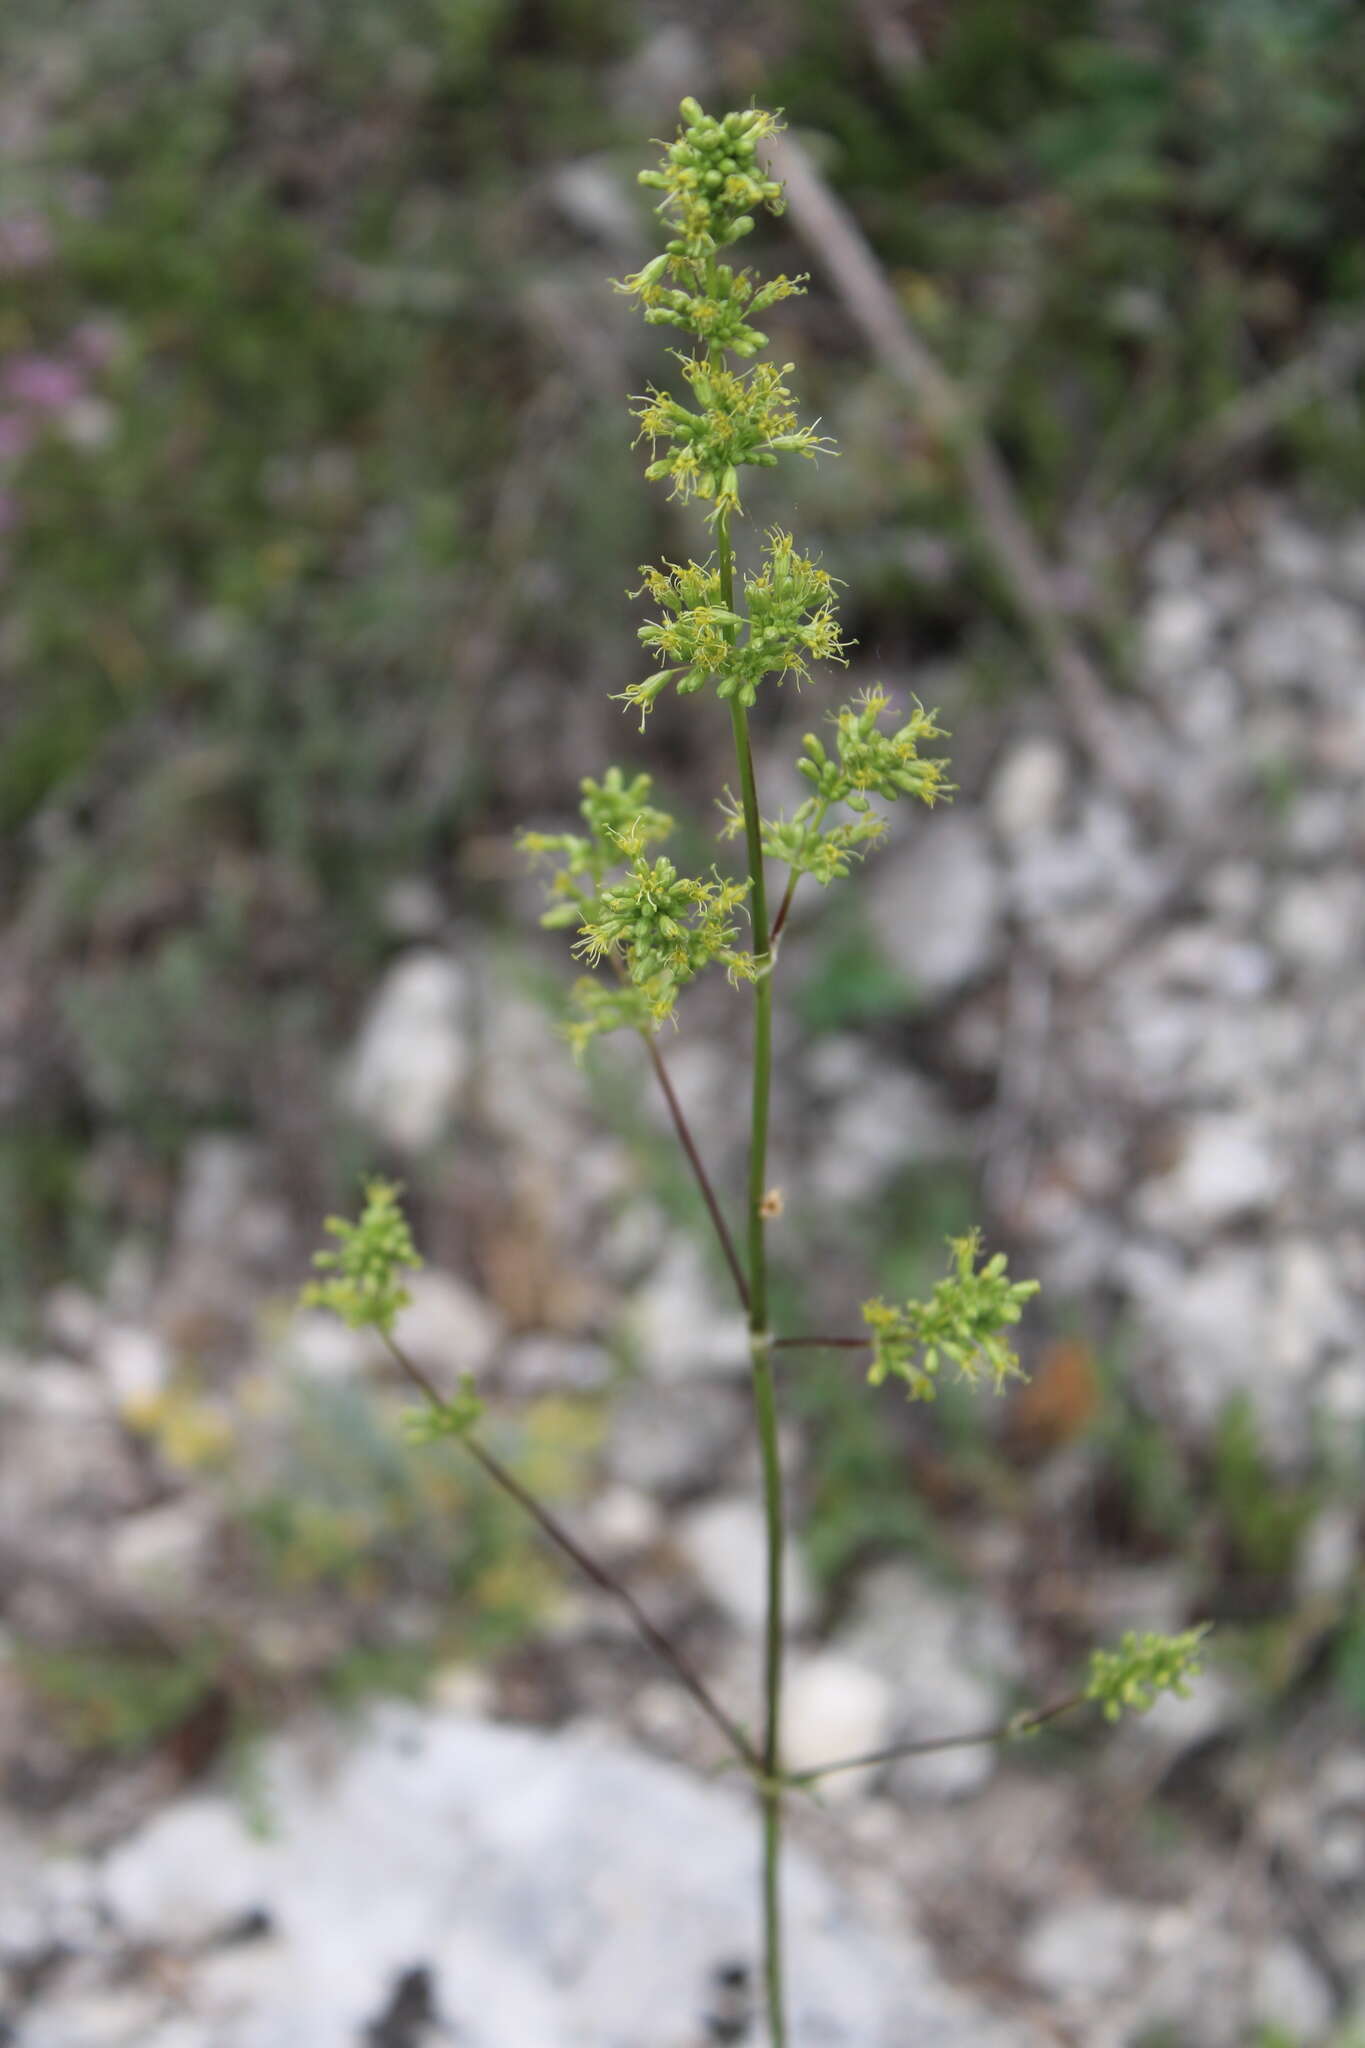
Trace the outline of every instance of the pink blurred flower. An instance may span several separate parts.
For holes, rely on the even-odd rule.
[[[0,462],[15,461],[26,452],[34,437],[34,430],[30,421],[19,413],[0,413]]]
[[[85,378],[74,365],[54,357],[29,355],[13,358],[5,368],[3,376],[4,387],[10,398],[37,411],[60,412],[85,394]]]
[[[124,326],[115,317],[95,315],[82,321],[68,334],[67,343],[74,357],[87,368],[97,371],[105,369],[113,362],[124,346],[127,338]]]
[[[31,211],[15,213],[0,219],[0,272],[13,275],[40,269],[49,264],[54,252],[54,244],[48,225],[41,215]]]

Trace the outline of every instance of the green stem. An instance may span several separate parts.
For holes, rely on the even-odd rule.
[[[756,970],[747,1219],[749,1317],[754,1408],[762,1462],[767,1561],[764,1679],[765,1690],[764,1779],[759,1788],[763,1825],[762,1891],[766,1990],[771,2048],[786,2048],[780,1879],[783,1809],[780,1758],[783,1651],[783,1524],[782,1483],[768,1313],[765,1200],[772,1065],[772,962],[760,819],[747,712],[734,698],[730,707],[741,789],[750,882],[749,904]],[[734,559],[727,511],[716,518],[721,604],[733,611]]]

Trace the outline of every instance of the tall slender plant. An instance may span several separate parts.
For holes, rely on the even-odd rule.
[[[1011,1280],[1002,1252],[983,1259],[977,1231],[951,1242],[948,1270],[925,1301],[863,1303],[860,1334],[822,1337],[776,1333],[771,1325],[767,1231],[783,1204],[767,1177],[773,1005],[779,947],[801,876],[825,886],[844,878],[886,827],[879,803],[908,797],[929,805],[950,793],[943,759],[924,750],[945,736],[921,704],[899,714],[876,687],[831,713],[824,738],[808,733],[798,767],[810,790],[789,818],[762,816],[748,722],[761,687],[843,658],[831,576],[779,529],[764,535],[756,568],[739,569],[733,539],[744,469],[817,456],[831,445],[799,418],[787,380],[794,366],[761,359],[769,340],[752,322],[805,284],[782,274],[763,283],[726,259],[763,212],[781,212],[782,190],[766,173],[758,149],[779,123],[758,109],[711,118],[689,97],[676,139],[641,182],[659,193],[665,249],[618,286],[641,304],[646,322],[678,328],[691,345],[676,356],[686,397],[651,388],[635,412],[651,455],[645,475],[704,505],[712,543],[705,560],[643,568],[643,589],[658,613],[639,632],[659,665],[623,693],[643,721],[671,685],[679,697],[714,690],[729,712],[739,796],[725,796],[725,835],[743,841],[742,876],[684,875],[663,850],[674,821],[653,803],[651,777],[614,768],[581,784],[582,831],[523,835],[526,851],[556,861],[544,923],[574,931],[574,955],[595,970],[576,984],[568,1033],[579,1053],[595,1037],[627,1028],[643,1041],[747,1319],[754,1418],[761,1457],[766,1549],[762,1727],[755,1735],[726,1710],[680,1649],[489,1448],[478,1429],[482,1403],[466,1378],[452,1398],[426,1377],[395,1336],[405,1271],[420,1263],[393,1186],[372,1181],[359,1223],[330,1219],[335,1246],[317,1256],[324,1276],[306,1295],[377,1331],[427,1404],[410,1421],[417,1441],[452,1435],[576,1565],[627,1609],[642,1636],[710,1719],[753,1782],[761,1823],[763,1978],[771,2048],[789,2041],[781,1914],[781,1850],[787,1800],[832,1772],[964,1742],[1004,1741],[1092,1699],[1111,1717],[1183,1685],[1197,1666],[1200,1629],[1173,1638],[1135,1637],[1093,1657],[1087,1682],[1073,1694],[995,1728],[914,1740],[794,1773],[784,1766],[782,1744],[784,1501],[778,1430],[778,1354],[800,1347],[866,1351],[871,1384],[898,1378],[911,1400],[932,1400],[944,1370],[999,1390],[1021,1370],[1009,1336],[1038,1283]],[[748,1172],[741,1251],[675,1094],[657,1040],[686,986],[715,965],[750,992],[753,1014]],[[770,910],[768,864],[787,870],[775,915]]]

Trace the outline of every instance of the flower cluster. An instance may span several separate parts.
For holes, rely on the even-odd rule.
[[[767,334],[749,324],[749,318],[804,290],[804,279],[779,275],[758,286],[750,271],[716,263],[708,268],[705,289],[698,290],[666,281],[679,270],[679,258],[665,251],[617,287],[640,298],[648,325],[672,325],[691,332],[711,349],[727,349],[742,357],[750,357],[769,344]]]
[[[310,1284],[302,1293],[304,1305],[330,1308],[353,1328],[369,1327],[390,1336],[398,1315],[411,1299],[399,1276],[423,1266],[399,1202],[401,1188],[380,1178],[367,1182],[365,1204],[359,1221],[353,1224],[337,1216],[326,1219],[325,1230],[339,1241],[336,1248],[315,1253],[313,1265],[335,1277]]]
[[[877,687],[862,692],[854,704],[842,708],[835,716],[835,753],[833,757],[813,734],[805,736],[798,772],[813,785],[817,799],[829,805],[842,802],[855,811],[866,812],[871,794],[890,802],[908,794],[932,806],[938,796],[947,793],[942,759],[920,756],[921,744],[947,736],[935,723],[936,714],[919,705],[898,729],[889,733],[881,729],[882,714],[890,709],[890,699]]]
[[[1189,1697],[1188,1680],[1201,1672],[1201,1645],[1212,1624],[1205,1623],[1175,1636],[1127,1632],[1116,1651],[1097,1650],[1091,1653],[1089,1675],[1084,1697],[1100,1704],[1106,1719],[1117,1722],[1124,1710],[1147,1712],[1160,1694],[1168,1692],[1182,1699]]]
[[[741,466],[773,466],[782,452],[812,458],[832,447],[810,427],[801,426],[784,379],[795,366],[762,363],[745,372],[735,372],[701,358],[680,358],[683,376],[698,404],[695,411],[667,393],[652,389],[636,409],[641,439],[649,440],[652,458],[645,471],[647,479],[671,481],[673,494],[685,500],[693,496],[712,501],[711,520],[740,510],[738,471]],[[662,456],[656,453],[660,441],[668,444]]]
[[[893,1307],[878,1299],[864,1304],[861,1314],[872,1334],[873,1359],[868,1378],[876,1386],[891,1376],[905,1381],[909,1399],[933,1400],[940,1367],[946,1359],[971,1383],[987,1377],[999,1393],[1008,1379],[1023,1376],[1017,1357],[1004,1332],[1020,1320],[1023,1304],[1039,1291],[1038,1281],[1011,1282],[1004,1253],[997,1253],[978,1269],[979,1231],[949,1241],[953,1259],[949,1274],[935,1285],[930,1300]]]
[[[657,210],[676,231],[665,253],[680,263],[705,266],[723,248],[753,230],[753,214],[761,207],[778,214],[784,205],[781,185],[766,175],[758,159],[757,143],[779,131],[781,124],[774,114],[759,109],[731,112],[719,120],[706,114],[690,95],[679,104],[683,125],[656,169],[639,173],[639,183],[664,194]]]
[[[832,578],[812,561],[798,554],[790,536],[775,530],[768,535],[763,568],[743,579],[745,615],[724,605],[720,571],[712,563],[642,567],[644,587],[665,614],[639,628],[640,641],[674,664],[629,687],[622,696],[645,716],[671,680],[680,694],[694,693],[714,676],[719,697],[752,707],[764,675],[808,677],[810,661],[844,660],[832,595]]]
[[[610,958],[620,977],[613,985],[582,979],[573,990],[576,1015],[566,1029],[577,1053],[595,1036],[623,1027],[652,1031],[672,1015],[680,989],[715,961],[725,966],[733,980],[753,976],[752,956],[737,949],[738,929],[732,914],[747,896],[749,883],[685,876],[667,857],[648,858],[646,849],[672,832],[673,820],[649,802],[653,782],[647,774],[629,778],[613,766],[600,781],[584,779],[580,808],[588,833],[523,833],[520,848],[534,855],[558,855],[560,864],[550,885],[551,904],[541,919],[546,926],[578,930],[573,952],[594,966]]]
[[[595,966],[610,955],[619,961],[629,982],[647,996],[650,1015],[657,1024],[671,1015],[679,990],[712,962],[723,962],[733,979],[753,977],[752,957],[735,949],[738,932],[732,914],[748,893],[748,882],[682,876],[666,855],[650,861],[639,854],[631,860],[626,877],[601,889],[584,920],[574,952]]]
[[[936,715],[917,704],[909,719],[892,733],[881,730],[882,715],[892,707],[884,692],[870,688],[834,715],[835,740],[833,756],[813,733],[806,735],[798,770],[813,786],[813,792],[790,817],[763,821],[763,851],[823,885],[848,874],[850,863],[885,832],[885,820],[871,811],[872,796],[890,802],[909,794],[930,805],[951,789],[943,780],[944,761],[918,753],[922,743],[946,736],[934,721]],[[837,804],[853,813],[852,818],[827,826],[827,814]],[[733,833],[740,822],[730,812],[726,831]]]
[[[446,1400],[407,1410],[403,1417],[403,1434],[411,1445],[420,1446],[450,1438],[467,1436],[482,1417],[485,1405],[476,1392],[472,1375],[466,1373],[461,1376],[456,1394]]]
[[[518,840],[519,849],[531,856],[560,855],[563,863],[551,884],[552,904],[540,920],[549,929],[574,925],[601,888],[609,870],[621,862],[624,855],[669,837],[674,825],[672,818],[649,803],[653,782],[647,773],[629,778],[615,765],[606,770],[600,783],[589,777],[581,781],[580,813],[588,827],[588,835],[524,832]]]

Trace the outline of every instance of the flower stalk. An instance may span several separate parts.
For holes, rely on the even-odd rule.
[[[862,1335],[783,1335],[771,1329],[768,1227],[782,1205],[767,1181],[777,949],[802,874],[824,888],[848,876],[886,828],[881,806],[907,797],[928,805],[951,793],[943,761],[925,750],[945,735],[919,703],[904,716],[875,685],[828,716],[824,737],[808,732],[797,768],[810,790],[790,818],[762,815],[748,717],[762,690],[809,679],[812,664],[844,661],[831,577],[779,530],[764,536],[761,567],[738,575],[732,523],[743,514],[742,471],[827,452],[830,444],[800,421],[787,380],[793,366],[751,360],[769,345],[753,318],[802,289],[801,278],[758,279],[725,259],[763,211],[780,212],[783,192],[762,166],[757,145],[778,131],[776,118],[755,108],[713,119],[687,98],[676,139],[641,181],[660,195],[666,247],[619,287],[639,301],[647,322],[692,336],[693,353],[677,355],[689,403],[654,388],[636,407],[651,477],[668,482],[674,498],[707,504],[713,549],[705,560],[643,568],[643,590],[659,609],[639,635],[660,666],[623,693],[643,723],[669,691],[685,699],[713,690],[728,711],[739,779],[722,837],[743,839],[743,876],[685,874],[663,850],[674,821],[654,804],[651,777],[613,767],[581,784],[578,830],[523,834],[524,851],[555,862],[544,924],[572,932],[574,955],[592,970],[576,983],[567,1034],[578,1057],[600,1037],[627,1027],[641,1035],[747,1319],[766,1546],[762,1734],[751,1736],[618,1578],[591,1555],[478,1434],[482,1403],[467,1376],[446,1396],[405,1351],[395,1325],[407,1298],[402,1275],[420,1263],[394,1187],[373,1181],[359,1223],[330,1218],[331,1247],[316,1256],[321,1277],[304,1296],[377,1333],[425,1404],[407,1419],[412,1442],[452,1437],[576,1568],[626,1610],[639,1634],[715,1727],[752,1782],[761,1821],[760,1889],[768,2044],[788,2048],[781,1888],[784,1800],[832,1773],[962,1744],[1007,1741],[1092,1701],[1110,1718],[1184,1686],[1197,1667],[1202,1630],[1174,1638],[1127,1638],[1115,1652],[1097,1652],[1085,1690],[984,1731],[909,1740],[793,1773],[782,1759],[784,1497],[778,1430],[778,1355],[800,1349],[867,1350],[871,1385],[898,1378],[912,1400],[932,1400],[945,1370],[1000,1391],[1023,1371],[1009,1338],[1037,1284],[1011,1280],[1003,1253],[983,1256],[977,1231],[951,1242],[949,1269],[925,1301],[864,1303]],[[730,1228],[655,1041],[692,983],[716,965],[753,992],[744,1250]],[[789,870],[775,919],[770,921],[767,863]]]

